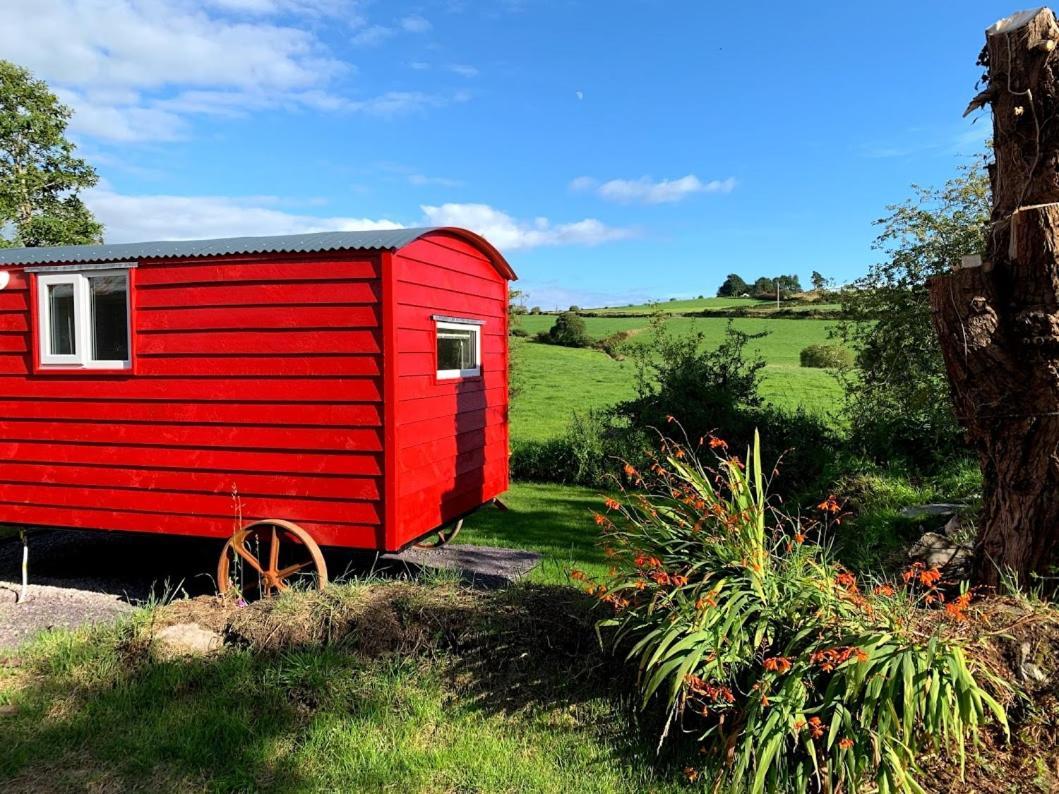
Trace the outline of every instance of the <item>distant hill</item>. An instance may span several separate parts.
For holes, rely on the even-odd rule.
[[[761,317],[786,315],[825,316],[832,320],[840,309],[840,304],[814,300],[808,293],[806,296],[780,302],[778,308],[775,302],[758,300],[750,298],[707,298],[680,300],[670,300],[653,303],[597,308],[585,308],[577,312],[584,316],[646,316],[654,313],[714,316],[736,316]]]

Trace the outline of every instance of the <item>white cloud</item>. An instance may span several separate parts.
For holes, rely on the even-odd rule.
[[[403,30],[412,33],[424,33],[430,31],[433,27],[430,21],[419,15],[410,15],[403,18],[400,23]]]
[[[629,238],[636,235],[636,230],[629,228],[611,227],[596,219],[586,219],[572,223],[552,224],[547,218],[539,217],[532,220],[519,220],[486,204],[470,203],[448,203],[438,206],[423,205],[422,210],[431,225],[464,227],[481,234],[502,250],[513,250],[556,245],[592,245]]]
[[[460,76],[470,78],[477,76],[479,74],[479,70],[474,66],[463,64],[452,64],[447,67],[449,71],[450,71]]]
[[[465,184],[460,180],[444,177],[431,176],[418,173],[411,173],[407,177],[409,183],[416,186],[436,186],[452,188],[460,187]]]
[[[395,32],[392,28],[380,25],[372,25],[364,27],[360,30],[352,37],[351,41],[354,45],[361,46],[375,46],[385,41],[393,36]]]
[[[571,189],[577,191],[593,191],[606,200],[622,203],[656,204],[677,202],[697,193],[729,193],[736,187],[736,180],[731,177],[721,180],[715,179],[704,182],[694,175],[690,174],[682,178],[653,181],[648,176],[635,180],[615,179],[601,183],[596,179],[585,176],[575,178],[570,184]]]
[[[104,184],[83,193],[86,203],[104,225],[106,241],[114,242],[172,239],[196,239],[248,235],[288,234],[335,230],[388,229],[425,225],[465,227],[483,235],[502,250],[512,251],[544,246],[592,245],[634,237],[637,230],[608,226],[595,218],[570,223],[553,224],[547,219],[519,220],[486,204],[448,204],[421,207],[422,216],[408,223],[386,218],[308,215],[283,209],[285,203],[276,196],[229,197],[222,196],[125,195]]]
[[[371,24],[358,12],[364,0],[5,0],[0,27],[0,57],[21,64],[49,82],[64,102],[75,110],[70,129],[76,134],[113,142],[168,141],[188,136],[194,116],[238,116],[259,110],[308,108],[331,112],[348,111],[385,117],[461,100],[461,96],[443,97],[416,91],[394,91],[375,97],[353,98],[334,92],[337,79],[356,73],[352,66],[335,57],[315,31],[343,24],[360,43],[377,43],[398,29]],[[402,29],[422,29],[425,18],[406,17]]]
[[[106,228],[106,241],[117,242],[170,239],[202,239],[233,236],[306,233],[320,231],[402,228],[402,224],[391,220],[347,217],[316,217],[287,212],[275,207],[281,202],[275,197],[176,196],[164,195],[132,196],[119,194],[106,187],[98,187],[86,192],[84,198],[89,207]]]

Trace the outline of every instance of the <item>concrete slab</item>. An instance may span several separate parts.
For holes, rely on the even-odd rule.
[[[455,544],[436,549],[421,549],[413,547],[398,554],[381,555],[378,562],[387,567],[403,566],[411,573],[425,569],[452,571],[458,572],[464,580],[475,585],[487,587],[501,586],[512,583],[523,577],[539,564],[542,555],[534,552],[516,549]]]
[[[928,504],[916,505],[903,508],[900,513],[902,517],[910,518],[929,517],[948,517],[968,509],[968,505],[964,504],[948,503],[932,503]]]

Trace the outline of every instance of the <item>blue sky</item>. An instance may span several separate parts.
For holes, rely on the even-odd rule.
[[[990,119],[960,119],[981,71],[974,64],[986,27],[1012,8],[982,2],[725,4],[652,0],[444,0],[409,3],[353,0],[5,0],[0,55],[35,71],[75,110],[71,132],[103,179],[87,198],[114,240],[185,238],[399,225],[455,224],[483,232],[507,254],[532,302],[545,306],[592,305],[713,293],[726,274],[822,273],[841,282],[857,277],[876,259],[873,222],[914,183],[941,184],[983,147]]]

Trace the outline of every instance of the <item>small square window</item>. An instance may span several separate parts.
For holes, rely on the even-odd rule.
[[[40,367],[47,368],[104,369],[127,369],[131,367],[129,307],[129,270],[107,270],[81,273],[73,272],[38,272],[38,327],[40,334]]]
[[[480,336],[481,326],[477,323],[438,320],[436,326],[437,378],[444,379],[479,376],[481,372],[480,363]]]

